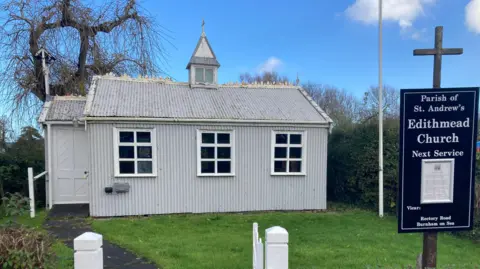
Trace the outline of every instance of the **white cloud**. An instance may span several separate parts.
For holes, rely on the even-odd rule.
[[[425,40],[426,32],[427,34],[427,28],[417,29],[413,27],[409,27],[407,28],[402,28],[401,31],[401,35],[406,38],[409,38],[414,40],[421,41]]]
[[[257,72],[260,73],[277,71],[278,69],[284,65],[282,61],[281,60],[273,56],[269,58],[264,62],[257,67]]]
[[[467,5],[465,8],[465,22],[469,30],[475,33],[480,34],[480,0],[471,0]]]
[[[425,14],[424,11],[425,6],[434,4],[436,0],[383,0],[383,10],[382,15],[384,21],[392,21],[397,23],[403,31],[404,30],[412,27],[415,20],[420,16]],[[379,10],[378,6],[379,0],[355,0],[355,2],[347,8],[345,12],[347,16],[353,20],[368,24],[377,24],[378,20]],[[479,0],[472,0],[475,1]]]
[[[411,35],[411,38],[415,40],[419,40],[423,39],[423,34],[425,33],[425,29],[422,29],[422,31],[417,31],[419,30],[414,31]]]

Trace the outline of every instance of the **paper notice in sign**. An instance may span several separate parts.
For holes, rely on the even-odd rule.
[[[453,203],[454,165],[454,159],[423,159],[422,162],[421,195],[421,203],[424,204],[447,203]]]

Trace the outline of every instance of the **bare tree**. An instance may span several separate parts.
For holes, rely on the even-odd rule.
[[[261,83],[259,82],[268,83],[266,82],[275,83],[280,83],[289,82],[289,81],[288,77],[279,75],[277,72],[263,72],[265,73],[258,74],[242,73],[239,77],[239,78],[241,82],[250,83],[255,83],[253,82]]]
[[[384,86],[383,89],[382,101],[383,111],[385,118],[398,118],[400,111],[400,91],[390,86]],[[371,86],[369,90],[364,93],[363,100],[363,108],[361,112],[363,120],[368,120],[374,118],[378,116],[378,108],[379,104],[378,99],[378,87]]]
[[[310,94],[313,99],[332,119],[336,126],[346,126],[370,120],[378,116],[378,88],[372,87],[364,94],[363,98],[359,98],[343,89],[338,88],[330,85],[308,82],[301,85]],[[399,116],[399,91],[394,88],[386,85],[383,89],[383,109],[385,118],[394,118]],[[290,82],[287,76],[281,76],[275,72],[258,74],[243,73],[239,77],[241,82],[251,83],[256,82],[271,82]],[[300,81],[296,80],[293,84],[297,85]]]
[[[333,86],[312,83],[308,82],[302,86],[311,96],[314,101],[331,117],[335,125],[353,124],[358,121],[361,108],[361,102],[353,95],[343,89],[341,90]]]
[[[163,41],[170,37],[134,0],[108,0],[100,6],[93,6],[80,0],[10,0],[1,5],[3,11],[0,18],[0,86],[2,105],[11,107],[10,111],[25,112],[25,108],[39,108],[38,104],[46,100],[45,86],[41,59],[35,56],[39,48],[45,48],[57,59],[50,65],[51,75],[51,95],[79,94],[84,96],[88,90],[88,85],[93,75],[111,73],[137,75],[155,75],[163,72],[160,66],[165,63]]]

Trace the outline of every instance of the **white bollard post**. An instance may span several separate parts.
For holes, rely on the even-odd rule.
[[[265,264],[266,269],[288,269],[288,234],[287,230],[283,228],[278,226],[274,226],[266,230],[266,252],[265,250],[266,266]]]
[[[30,217],[33,218],[35,217],[35,209],[34,190],[34,183],[33,172],[33,168],[29,167],[28,170],[28,183],[29,191],[30,209]]]
[[[96,233],[90,232],[86,232],[74,239],[74,269],[103,269],[103,251],[102,246],[103,244],[102,235]]]

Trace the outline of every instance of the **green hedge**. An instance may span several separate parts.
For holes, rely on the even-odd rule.
[[[44,156],[44,143],[43,138],[35,128],[31,127],[24,127],[21,134],[15,141],[4,148],[0,148],[0,199],[8,194],[19,193],[28,198],[28,177],[27,172],[28,167],[32,167],[35,175],[39,174],[45,170]],[[43,207],[45,203],[45,177],[41,177],[35,181],[35,198],[37,207]]]
[[[455,233],[454,234],[472,239],[472,240],[480,243],[480,153],[477,153],[476,170],[476,176],[475,205],[474,226],[474,227],[472,231],[461,232]]]
[[[376,210],[378,209],[378,122],[373,121],[353,126],[335,128],[330,136],[329,141],[327,188],[327,196],[329,200],[351,204]],[[384,206],[385,212],[395,213],[396,209],[398,178],[399,134],[399,128],[398,119],[387,119],[384,123]],[[470,232],[462,232],[458,234],[480,241],[480,153],[477,153],[477,166],[476,175],[477,179],[475,229]]]
[[[341,127],[334,129],[329,139],[328,170],[328,196],[330,200],[344,202],[374,209],[378,207],[378,123],[372,121],[364,124],[359,124],[353,127],[341,128]],[[397,179],[398,175],[398,137],[399,129],[398,120],[386,120],[384,123],[384,196],[385,210],[394,212],[396,208]]]

